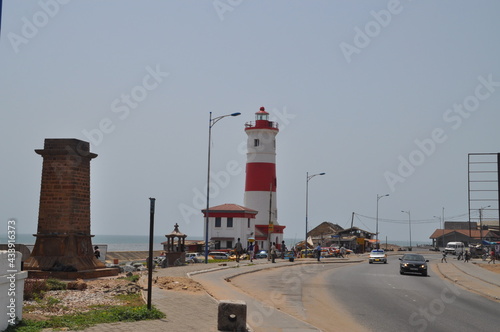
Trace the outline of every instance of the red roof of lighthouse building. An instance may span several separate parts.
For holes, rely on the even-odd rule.
[[[268,236],[269,227],[268,223],[263,225],[255,225],[256,234],[255,237],[256,240],[266,240]],[[274,224],[273,227],[274,228],[271,234],[283,234],[285,226],[283,225],[278,225]]]
[[[226,217],[247,218],[254,218],[258,211],[242,206],[235,204],[229,204],[224,204],[208,208],[210,212],[209,215],[211,217]],[[202,210],[202,212],[206,218],[206,209]]]

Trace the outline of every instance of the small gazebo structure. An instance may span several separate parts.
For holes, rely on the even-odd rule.
[[[169,234],[165,235],[168,241],[161,243],[163,244],[168,266],[173,266],[178,259],[181,263],[185,263],[185,240],[187,235],[179,231],[179,225],[176,223],[174,226],[174,230]]]

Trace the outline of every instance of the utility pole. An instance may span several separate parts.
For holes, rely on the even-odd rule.
[[[155,202],[155,198],[150,198],[150,225],[149,246],[148,269],[148,288],[147,305],[147,309],[151,311],[152,293],[152,285],[153,263],[153,252],[154,224]]]

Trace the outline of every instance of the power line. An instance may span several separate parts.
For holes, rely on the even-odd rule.
[[[439,223],[440,221],[439,219],[433,218],[431,219],[413,219],[411,220],[412,224],[420,224],[435,223]],[[384,219],[378,218],[379,222],[391,223],[398,224],[407,224],[409,220],[393,219]],[[453,216],[447,218],[448,220],[452,220],[458,218],[463,217],[468,215],[468,213],[464,213],[464,214]],[[359,221],[359,217],[368,218],[366,219],[376,220],[376,217],[372,217],[363,215],[356,213],[355,213]]]

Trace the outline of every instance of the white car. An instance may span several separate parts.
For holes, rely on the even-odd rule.
[[[387,264],[387,256],[384,250],[382,249],[375,249],[370,252],[369,261],[370,265],[371,264],[375,262],[379,262],[382,263]]]
[[[190,261],[196,263],[204,261],[204,256],[203,256],[199,253],[186,253],[185,255],[185,259],[186,261]]]

